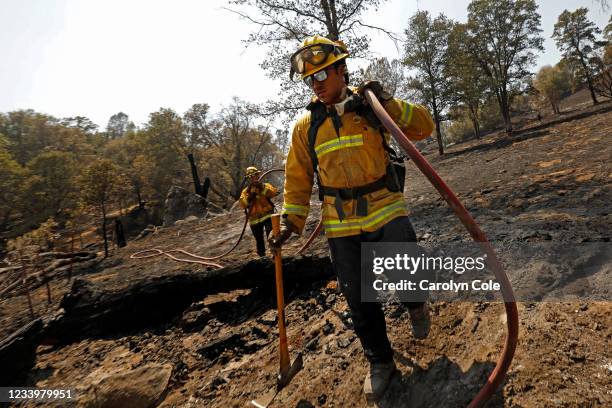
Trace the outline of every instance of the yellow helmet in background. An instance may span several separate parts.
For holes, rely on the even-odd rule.
[[[342,41],[334,41],[320,35],[316,35],[305,39],[301,46],[290,58],[291,65],[290,78],[293,79],[293,73],[299,73],[303,79],[329,66],[342,59],[349,57],[348,50]]]
[[[257,175],[261,173],[256,167],[252,166],[251,166],[246,169],[246,177],[250,177],[254,175]]]

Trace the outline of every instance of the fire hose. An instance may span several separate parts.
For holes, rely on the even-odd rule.
[[[175,261],[190,263],[196,263],[207,266],[213,266],[221,269],[223,266],[217,263],[211,262],[212,261],[223,258],[233,251],[240,243],[244,235],[248,221],[248,213],[250,207],[245,210],[245,220],[239,237],[233,246],[223,254],[211,257],[205,257],[199,256],[181,249],[173,249],[165,251],[158,248],[152,248],[137,252],[130,256],[131,259],[141,259],[154,257],[164,255]],[[298,251],[296,255],[301,254],[312,242],[316,237],[321,229],[322,223],[320,220],[319,223],[307,241]],[[258,179],[259,182],[265,178],[269,174],[273,172],[284,172],[284,169],[272,169],[265,172]],[[173,253],[179,253],[195,259],[179,258],[173,255]]]
[[[371,90],[365,89],[365,95],[366,99],[381,122],[410,157],[418,168],[442,196],[470,234],[475,242],[478,242],[487,254],[487,262],[492,269],[500,286],[503,297],[507,319],[507,334],[502,352],[486,383],[481,389],[468,406],[469,408],[482,407],[490,398],[503,380],[513,358],[517,344],[519,327],[518,320],[518,312],[514,295],[510,282],[494,250],[483,232],[453,192],[390,117]]]

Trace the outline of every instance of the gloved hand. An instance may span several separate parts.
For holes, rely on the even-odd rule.
[[[366,80],[358,87],[357,93],[366,99],[364,93],[366,89],[370,89],[375,95],[379,101],[383,102],[392,99],[393,95],[383,89],[382,85],[379,81],[373,80]]]
[[[281,226],[279,235],[276,237],[271,236],[268,240],[269,245],[272,251],[279,250],[284,243],[289,239],[293,232],[291,228],[284,222]]]

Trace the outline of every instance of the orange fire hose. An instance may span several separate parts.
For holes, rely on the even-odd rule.
[[[446,184],[427,161],[399,128],[387,113],[371,90],[366,89],[365,96],[376,115],[385,127],[410,157],[421,171],[438,191],[471,235],[474,241],[480,243],[487,255],[487,262],[493,270],[497,280],[500,284],[506,310],[508,331],[502,352],[486,383],[468,406],[469,408],[482,407],[490,398],[503,380],[513,358],[517,343],[519,326],[518,319],[518,312],[513,291],[509,280],[494,250],[483,232],[453,192]]]

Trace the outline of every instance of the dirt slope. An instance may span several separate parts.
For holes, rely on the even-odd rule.
[[[30,370],[29,381],[40,387],[74,387],[85,402],[107,372],[107,384],[121,385],[121,372],[154,364],[170,364],[171,372],[166,390],[135,393],[137,401],[158,400],[158,406],[242,407],[274,386],[277,369],[277,343],[273,294],[266,287],[197,299],[185,313],[161,325],[86,339],[64,346],[39,346],[35,369]],[[586,242],[609,243],[611,227],[612,177],[611,152],[612,112],[608,111],[583,118],[508,136],[494,133],[480,140],[453,146],[443,158],[428,150],[428,158],[474,216],[491,240],[499,243],[556,241],[578,246]],[[489,406],[502,407],[612,407],[612,302],[583,300],[577,288],[565,301],[519,303],[520,337],[516,355],[506,382]],[[426,341],[411,338],[407,314],[394,304],[386,308],[388,330],[401,374],[395,378],[381,407],[464,407],[482,385],[498,357],[505,334],[504,313],[501,303],[434,303],[432,332]],[[344,298],[336,292],[333,280],[296,288],[288,296],[287,316],[292,353],[304,349],[304,370],[278,395],[272,407],[365,407],[361,388],[367,365],[351,328]],[[141,279],[205,268],[156,258],[139,261],[129,259],[130,254],[149,247],[172,248],[179,246],[202,256],[220,252],[233,243],[243,225],[239,211],[218,218],[170,227],[116,252],[107,263],[84,277],[108,289],[117,289]],[[413,165],[409,166],[406,194],[418,236],[425,246],[469,238],[447,206]],[[18,325],[28,320],[25,300],[20,296],[0,303],[3,325]],[[253,239],[248,230],[246,238],[223,264],[236,265],[253,258]],[[610,265],[588,277],[609,284]],[[542,272],[538,265],[526,265],[525,274],[535,281]],[[308,252],[325,255],[325,241],[320,237]],[[53,286],[56,299],[70,288],[63,282]],[[586,277],[573,275],[570,282],[579,287]],[[285,253],[292,253],[304,240],[294,240]],[[39,288],[36,301],[40,311],[45,292]],[[317,204],[313,204],[314,217],[318,216]],[[310,231],[317,219],[311,218]]]

